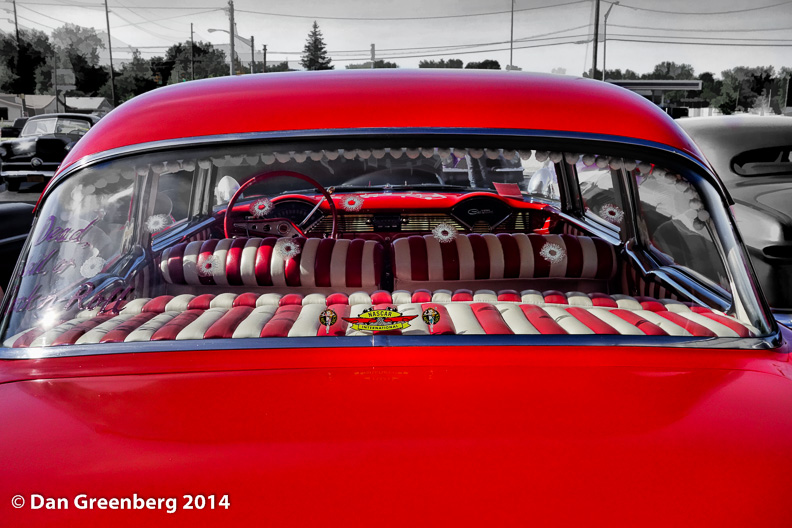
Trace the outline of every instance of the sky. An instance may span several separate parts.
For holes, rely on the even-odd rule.
[[[422,59],[459,58],[465,62],[495,59],[504,67],[510,62],[511,0],[401,0],[397,2],[370,0],[293,0],[287,3],[270,0],[235,0],[235,15],[238,34],[246,39],[254,38],[259,61],[262,44],[268,44],[268,60],[298,60],[314,19],[318,22],[336,69],[369,60],[371,43],[375,44],[376,57],[395,62],[401,67],[416,67]],[[624,0],[616,3],[601,0],[598,67],[602,68],[604,14],[610,8],[607,24],[607,69],[631,69],[641,74],[652,70],[655,64],[664,61],[692,64],[697,74],[706,71],[717,73],[736,66],[792,66],[792,0]],[[513,29],[513,64],[523,70],[578,75],[592,67],[594,0],[514,0]],[[145,58],[163,54],[167,46],[190,39],[190,22],[194,24],[195,40],[227,44],[229,33],[210,29],[229,30],[226,0],[170,0],[158,3],[154,0],[108,0],[115,59],[129,59],[132,48],[122,48],[122,43],[139,49]],[[102,0],[17,0],[19,26],[48,32],[66,22],[107,30]],[[0,0],[0,31],[13,32],[13,8],[11,0]],[[249,61],[251,47],[237,40],[237,49],[243,61]]]

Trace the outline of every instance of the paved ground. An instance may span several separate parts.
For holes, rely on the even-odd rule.
[[[0,186],[0,202],[23,202],[35,204],[38,199],[40,194],[44,187],[44,184],[40,183],[24,183],[21,185],[20,192],[9,192],[5,183]]]

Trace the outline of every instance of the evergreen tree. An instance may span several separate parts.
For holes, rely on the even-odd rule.
[[[312,29],[308,36],[304,49],[301,62],[302,66],[307,70],[329,70],[334,69],[330,59],[327,54],[326,46],[316,21],[314,21]]]

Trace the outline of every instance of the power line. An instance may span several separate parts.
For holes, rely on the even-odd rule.
[[[736,10],[713,12],[688,12],[672,11],[653,9],[633,6],[625,3],[620,3],[619,6],[635,10],[666,14],[690,16],[701,16],[718,15],[742,13],[767,9],[789,4],[792,4],[792,0],[788,0],[780,3],[769,5]]]
[[[609,38],[609,40],[627,42],[648,43],[665,44],[688,45],[719,46],[734,46],[757,47],[792,47],[792,41],[788,44],[769,43],[765,44],[739,43],[732,43],[728,42],[724,43],[706,42],[689,42],[673,41],[651,40],[643,40],[620,38]]]
[[[677,36],[665,35],[661,38],[672,39],[703,40],[716,41],[754,42],[785,42],[792,43],[792,40],[780,38],[771,38],[767,39],[761,38],[743,38],[735,37],[737,38],[725,37],[704,37],[682,36]],[[614,36],[623,37],[655,37],[658,35],[642,35],[620,34],[613,34]],[[672,43],[676,41],[668,41]]]
[[[682,32],[693,32],[697,33],[712,32],[718,33],[751,32],[760,32],[773,31],[792,30],[792,27],[776,28],[758,28],[748,29],[734,28],[730,29],[684,28],[670,28],[651,26],[640,26],[609,23],[607,27],[615,27],[633,29],[665,31]]]
[[[218,8],[216,9],[212,9],[204,11],[173,16],[171,17],[161,18],[158,20],[163,21],[170,20],[174,19],[187,17],[204,14],[217,11],[221,11],[223,9]],[[115,26],[115,28],[120,28],[132,26],[137,26],[142,23],[133,23],[131,22],[127,24],[119,25]]]

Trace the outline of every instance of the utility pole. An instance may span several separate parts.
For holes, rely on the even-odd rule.
[[[510,42],[510,57],[508,70],[513,70],[513,46],[514,24],[514,6],[515,0],[511,0],[511,19]]]
[[[267,73],[267,46],[265,43],[263,46],[263,73]]]
[[[17,16],[17,12],[15,0],[12,0],[14,16],[15,32],[17,47],[19,46],[19,30]]]
[[[193,23],[191,23],[191,27],[190,32],[191,30],[190,45],[190,54],[191,74],[191,80],[195,80],[194,63],[194,42]]]
[[[593,62],[591,76],[592,80],[596,75],[597,58],[598,48],[598,30],[599,22],[600,4],[600,0],[595,0],[594,30],[593,39]]]
[[[230,74],[232,77],[235,73],[234,57],[235,57],[234,45],[235,35],[234,8],[233,0],[229,0],[228,4],[229,6],[230,32]]]
[[[610,5],[606,12],[604,16],[603,35],[603,60],[602,81],[605,81],[606,64],[607,56],[607,21],[612,8],[619,4],[619,0]]]
[[[105,0],[104,3],[105,8],[106,20],[108,39],[108,46],[110,62],[110,74],[111,94],[112,104],[114,108],[116,105],[116,99],[114,81],[114,73],[113,64],[112,49],[110,28],[109,19],[109,12],[108,7],[107,0]]]
[[[251,36],[250,40],[251,54],[251,68],[250,72],[251,74],[255,73],[255,57],[254,36]]]
[[[57,56],[57,52],[54,52],[55,56],[53,72],[54,86],[55,92],[56,112],[60,112],[59,106],[58,89],[58,69],[57,67],[58,63]]]
[[[376,54],[375,49],[375,45],[373,42],[371,45],[371,69],[374,69],[375,67]]]
[[[15,73],[18,74],[20,58],[19,52],[20,48],[20,40],[16,6],[15,0],[12,0],[14,16],[15,31],[16,41],[16,54]],[[22,107],[23,117],[27,117],[27,109],[24,94],[20,94],[21,103]]]

